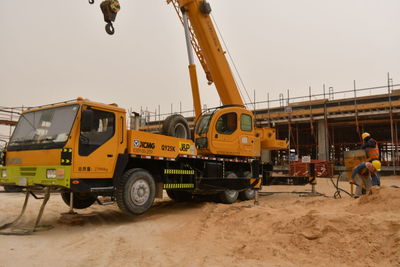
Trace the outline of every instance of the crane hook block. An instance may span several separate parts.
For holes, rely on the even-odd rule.
[[[104,16],[104,21],[107,23],[105,27],[107,33],[111,35],[115,32],[113,27],[112,22],[114,22],[116,18],[116,16],[120,9],[120,5],[118,1],[119,0],[104,0],[100,5],[100,7]]]

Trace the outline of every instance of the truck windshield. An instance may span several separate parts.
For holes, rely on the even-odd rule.
[[[207,133],[209,126],[209,122],[211,118],[211,114],[205,114],[207,115],[203,115],[200,120],[196,127],[196,134],[199,135],[206,133]]]
[[[61,107],[44,109],[25,113],[22,114],[19,120],[11,138],[7,149],[8,151],[41,149],[60,148],[64,146],[68,138],[79,107],[79,105],[70,105]]]

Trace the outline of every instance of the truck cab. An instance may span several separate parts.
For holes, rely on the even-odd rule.
[[[2,167],[1,183],[9,183],[21,186],[48,185],[70,188],[70,177],[96,179],[113,177],[117,155],[124,152],[126,145],[125,122],[125,110],[115,106],[100,104],[79,98],[74,101],[30,109],[22,113],[7,147],[5,159],[6,167]]]

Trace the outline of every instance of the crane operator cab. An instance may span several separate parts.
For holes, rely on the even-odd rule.
[[[254,126],[254,116],[252,112],[239,105],[230,105],[219,108],[211,112],[203,113],[196,123],[195,132],[195,141],[198,153],[206,155],[209,154],[217,155],[259,157],[260,155],[260,138]]]

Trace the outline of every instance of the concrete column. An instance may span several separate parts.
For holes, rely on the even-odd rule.
[[[323,120],[319,120],[318,123],[318,160],[328,160],[328,156],[329,150],[328,152],[329,147],[328,142],[328,129],[325,128],[325,121]]]

